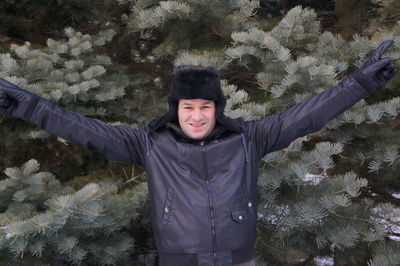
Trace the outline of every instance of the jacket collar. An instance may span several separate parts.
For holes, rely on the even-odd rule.
[[[182,141],[183,142],[196,144],[196,143],[200,144],[201,142],[206,143],[208,143],[213,140],[218,139],[228,134],[233,133],[228,130],[222,125],[218,123],[216,125],[214,129],[209,136],[208,136],[204,139],[199,140],[188,137],[179,126],[175,123],[171,122],[166,122],[166,126],[178,141]]]

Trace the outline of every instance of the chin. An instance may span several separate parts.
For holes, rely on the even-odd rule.
[[[197,140],[201,140],[207,137],[208,135],[207,133],[201,132],[194,132],[190,134],[188,134],[186,135],[193,139]]]
[[[201,140],[205,138],[207,136],[203,135],[199,135],[201,136],[197,135],[190,135],[189,137],[196,140]]]

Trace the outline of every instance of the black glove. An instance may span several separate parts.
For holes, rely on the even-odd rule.
[[[390,57],[386,58],[381,58],[385,51],[393,44],[393,40],[388,40],[380,44],[380,45],[363,65],[352,74],[352,75],[364,88],[370,92],[374,91],[379,87],[383,85],[387,82],[394,77],[395,74],[398,70],[395,64],[390,61],[391,59]]]
[[[3,114],[18,118],[30,121],[29,120],[40,98],[40,97],[36,95],[24,90],[13,84],[5,80],[0,78],[0,114]]]

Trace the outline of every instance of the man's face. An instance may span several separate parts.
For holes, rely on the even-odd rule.
[[[203,99],[180,99],[178,105],[178,114],[179,124],[184,133],[190,138],[199,140],[203,139],[209,135],[213,130],[215,126],[216,122],[215,114],[216,110],[215,102]]]

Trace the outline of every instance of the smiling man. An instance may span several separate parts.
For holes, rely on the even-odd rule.
[[[254,266],[254,248],[256,237],[258,164],[266,154],[286,147],[297,138],[321,129],[326,123],[371,93],[395,76],[397,68],[388,58],[381,58],[382,54],[392,45],[393,41],[385,41],[372,55],[362,67],[333,87],[293,106],[284,113],[270,115],[260,120],[244,121],[240,118],[233,119],[223,115],[226,101],[220,86],[220,72],[212,67],[182,66],[175,68],[170,94],[168,100],[169,110],[161,117],[149,123],[147,129],[133,129],[127,126],[111,126],[98,120],[85,117],[77,113],[63,109],[54,103],[26,91],[5,80],[0,79],[0,113],[23,119],[73,143],[78,143],[89,150],[97,150],[109,159],[141,165],[146,169],[152,209],[152,217],[155,241],[159,254],[159,265],[164,266]]]
[[[201,140],[210,135],[213,130],[215,126],[216,121],[215,114],[215,103],[212,101],[201,99],[185,99],[179,100],[178,107],[178,115],[179,123],[180,127],[187,137],[194,139]]]

